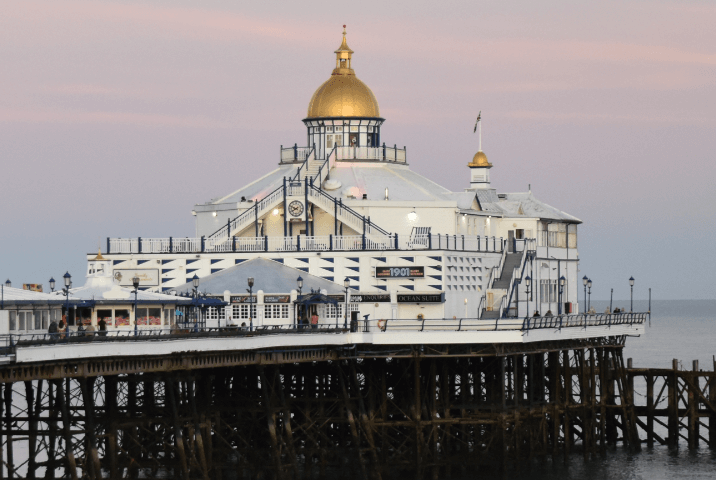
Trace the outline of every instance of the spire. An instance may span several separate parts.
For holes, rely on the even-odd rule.
[[[354,71],[351,67],[351,59],[354,52],[348,47],[346,37],[346,25],[342,25],[344,26],[342,43],[334,53],[336,53],[336,67],[332,74],[335,75],[355,75]]]
[[[98,255],[91,261],[107,261],[107,259],[102,256],[101,252],[101,248],[98,248]]]

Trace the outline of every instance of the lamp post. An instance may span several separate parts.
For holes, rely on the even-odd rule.
[[[198,333],[198,307],[196,304],[196,300],[198,297],[199,277],[195,274],[192,278],[192,298],[194,299],[195,307],[195,322],[194,331]]]
[[[303,285],[303,280],[301,276],[300,275],[297,279],[298,299],[300,299]],[[300,312],[297,311],[296,316],[296,328],[298,328],[299,322],[300,319],[298,317],[300,313]]]
[[[587,284],[589,281],[588,277],[585,275],[582,280],[583,280],[584,290],[584,312],[586,315],[587,311]]]
[[[632,275],[632,277],[630,277],[629,281],[631,293],[630,309],[630,313],[634,312],[633,311],[633,288],[635,280]]]
[[[566,280],[564,276],[559,277],[559,295],[558,314],[561,315],[562,313],[562,299],[563,291]]]
[[[344,320],[344,329],[347,328],[347,316],[349,301],[348,291],[350,287],[350,280],[347,276],[344,280],[345,298]],[[337,321],[338,323],[338,318]]]
[[[525,289],[526,297],[526,303],[527,301],[526,310],[526,317],[530,317],[529,306],[530,297],[531,289],[530,291],[531,282],[531,278],[528,274],[525,279],[526,291]]]
[[[132,282],[134,289],[135,300],[134,303],[135,323],[134,328],[134,335],[137,336],[138,334],[138,305],[137,307],[138,299],[137,301],[138,293],[138,288],[140,283],[140,279],[136,273],[132,279]]]
[[[253,329],[253,302],[252,291],[254,284],[254,280],[253,276],[248,278],[248,283],[249,289],[247,290],[249,293],[249,304],[250,326],[250,331],[254,330]]]
[[[51,287],[51,292],[55,292],[54,291],[56,284],[56,283],[53,277],[51,277],[49,281],[50,289]]]
[[[71,281],[71,275],[67,272],[63,276],[64,283],[65,287],[63,290],[64,295],[66,296],[65,313],[67,322],[66,323],[66,337],[69,342],[69,298],[70,290],[72,282]]]
[[[590,308],[591,306],[591,292],[592,282],[590,278],[587,283],[588,291],[588,303],[587,307],[589,311]]]

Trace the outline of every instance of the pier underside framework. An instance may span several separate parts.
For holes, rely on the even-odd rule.
[[[124,371],[111,365],[4,367],[0,421],[2,478],[320,478],[341,471],[341,478],[380,479],[404,470],[419,478],[440,478],[484,467],[503,469],[535,456],[566,457],[573,450],[588,456],[603,454],[610,445],[622,443],[634,451],[640,448],[631,384],[622,356],[623,336],[598,339],[509,346],[445,346],[379,347],[286,352],[257,352],[232,356],[236,364],[213,355],[169,359],[162,369],[142,368],[142,360],[107,359],[102,362],[126,362]]]

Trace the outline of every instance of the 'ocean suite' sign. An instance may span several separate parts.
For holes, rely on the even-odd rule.
[[[441,303],[445,301],[444,293],[440,293],[438,294],[398,294],[397,299],[398,303]]]
[[[382,266],[380,267],[375,267],[375,278],[424,278],[424,266],[402,267],[392,267]]]

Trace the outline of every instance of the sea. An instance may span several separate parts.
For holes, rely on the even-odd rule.
[[[535,462],[517,471],[511,471],[504,477],[513,480],[607,480],[716,479],[716,450],[703,445],[696,450],[690,451],[683,440],[679,448],[669,448],[665,446],[644,447],[640,453],[630,454],[620,447],[610,450],[604,458],[584,460],[582,453],[574,453],[565,461],[561,458],[553,463],[549,460]],[[692,360],[699,360],[699,369],[713,371],[716,352],[716,300],[673,300],[665,301],[653,300],[651,306],[651,320],[643,337],[627,337],[624,358],[632,358],[634,367],[672,368],[672,359],[678,359],[682,369],[692,369]],[[634,312],[646,312],[649,306],[647,301],[634,301]],[[602,312],[610,305],[608,301],[591,301],[597,312]],[[613,301],[613,308],[630,309],[629,301]],[[465,478],[487,478],[477,472]]]

